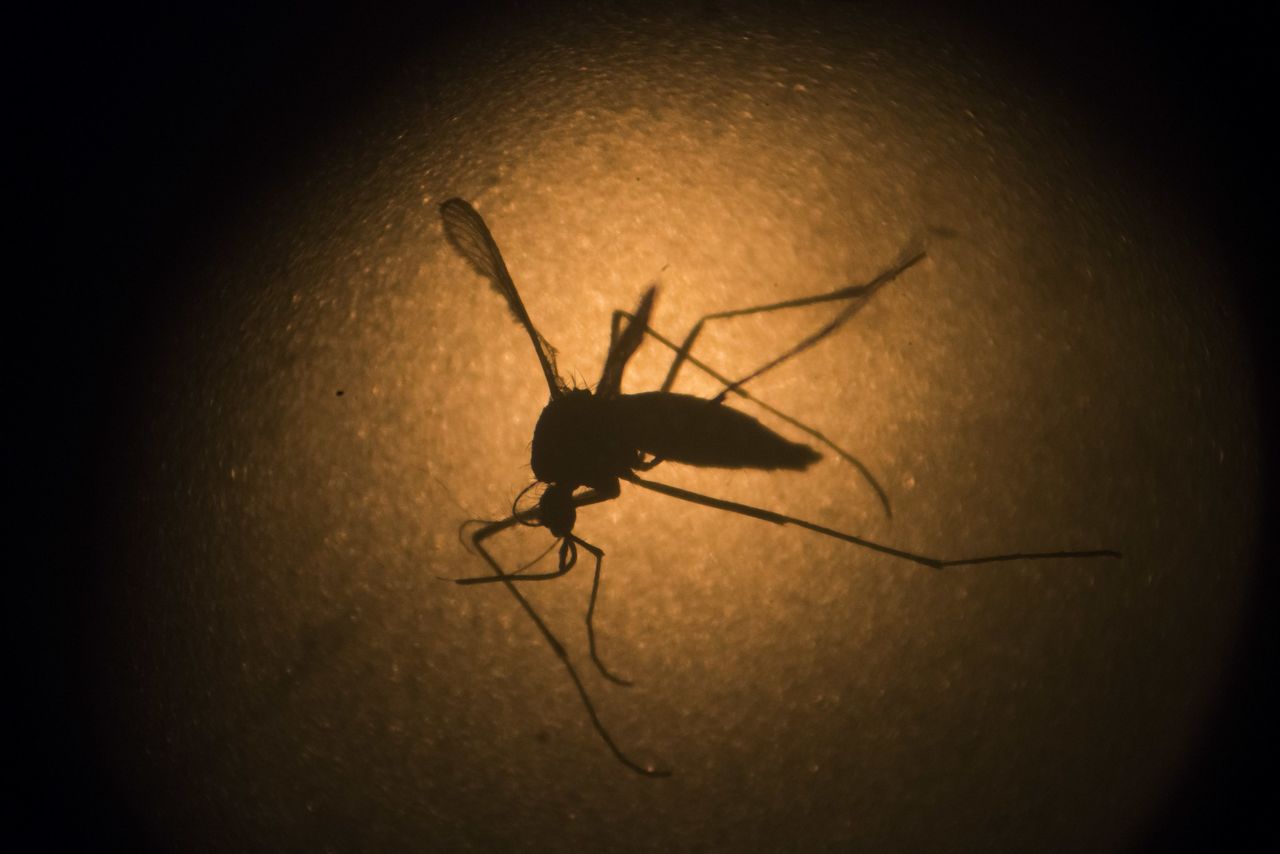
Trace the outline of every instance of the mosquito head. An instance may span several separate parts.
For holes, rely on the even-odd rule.
[[[549,485],[542,495],[539,502],[539,516],[552,535],[558,538],[566,537],[571,533],[576,521],[576,508],[573,502],[573,487],[554,483]]]

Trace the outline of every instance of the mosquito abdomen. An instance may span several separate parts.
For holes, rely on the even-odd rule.
[[[615,429],[631,448],[670,461],[705,467],[803,470],[821,458],[820,454],[807,445],[790,441],[753,418],[722,403],[688,395],[664,392],[650,392],[616,397],[608,401]]]

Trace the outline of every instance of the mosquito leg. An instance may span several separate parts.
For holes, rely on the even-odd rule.
[[[633,683],[610,672],[598,657],[593,625],[593,617],[600,585],[602,565],[604,554],[602,550],[575,536],[570,535],[576,542],[593,555],[595,562],[594,576],[591,594],[586,615],[586,623],[590,655],[594,664],[603,676],[616,684],[630,687]]]
[[[602,722],[583,683],[563,646],[530,603],[520,592],[509,576],[484,547],[483,543],[490,537],[511,527],[518,522],[519,516],[514,515],[503,520],[486,525],[472,536],[472,544],[532,621],[565,668],[578,693],[594,728],[617,760],[631,770],[643,776],[658,777],[670,776],[670,770],[642,766],[626,755],[618,746]]]
[[[531,562],[510,573],[504,573],[500,576],[481,576],[452,579],[457,585],[467,585],[486,584],[500,582],[533,581],[549,580],[563,576],[574,566],[573,562],[562,561],[555,571],[532,574],[520,574],[542,559],[551,550],[550,548]],[[480,541],[515,525],[526,523],[537,516],[538,509],[534,508],[510,516],[502,521],[490,523],[476,531],[471,538],[473,546]],[[609,500],[618,496],[608,494],[595,490],[590,490],[574,497],[574,506],[577,508]]]
[[[563,564],[555,571],[533,574],[522,574],[532,563],[510,573],[504,573],[502,577],[496,576],[482,576],[454,579],[455,583],[463,586],[501,582],[507,583],[516,582],[549,580],[563,576],[573,567],[572,563]],[[549,549],[533,561],[539,561],[551,550]]]
[[[682,500],[758,519],[780,525],[796,525],[826,536],[938,570],[951,567],[1013,561],[1072,558],[1122,557],[1121,553],[1113,550],[1094,550],[1013,553],[951,559],[937,558],[891,547],[804,520],[749,505],[704,495],[665,484],[644,480],[632,474],[625,477],[629,482],[649,490]]]
[[[665,392],[671,389],[680,368],[689,358],[693,345],[708,321],[733,318],[835,301],[852,301],[835,319],[782,354],[739,380],[726,383],[726,387],[719,395],[720,399],[732,391],[811,347],[837,330],[862,308],[879,289],[924,258],[926,252],[913,248],[904,253],[896,263],[866,284],[846,286],[826,293],[779,302],[713,313],[704,316],[695,323],[679,347],[660,390]]]
[[[602,550],[571,534],[561,554],[558,570],[543,573],[524,575],[519,574],[539,561],[549,553],[549,549],[530,562],[511,573],[456,579],[455,584],[468,585],[501,582],[509,584],[518,581],[548,580],[562,576],[576,565],[576,552],[572,552],[573,557],[566,557],[574,544],[580,545],[593,555],[595,562],[593,585],[585,619],[591,659],[603,676],[616,684],[630,687],[630,681],[615,675],[606,668],[598,657],[594,632],[593,617],[599,589],[604,554]],[[617,497],[606,492],[590,491],[576,498],[575,505],[580,506]],[[477,537],[485,532],[477,531]],[[519,521],[512,517],[509,522]]]
[[[518,524],[522,524],[536,515],[536,509],[510,515],[502,520],[488,523],[475,531],[470,537],[471,551],[478,549],[483,541]],[[500,572],[496,575],[452,579],[456,584],[466,585],[523,580],[539,580],[564,574],[567,569],[554,572],[529,575],[516,575],[540,560],[547,553],[545,552],[532,562],[513,573]]]
[[[855,468],[874,491],[887,517],[892,518],[891,506],[886,492],[866,466],[849,452],[837,445],[821,432],[778,409],[757,397],[699,359],[685,352],[685,360],[690,365],[726,385],[725,393],[731,393],[751,402],[767,412],[804,433],[832,451],[844,461]],[[646,326],[644,332],[664,346],[679,353],[681,348],[663,335],[650,327]],[[622,318],[634,319],[629,312],[615,310],[612,324],[616,327]],[[658,463],[653,462],[649,469]]]
[[[477,519],[470,519],[459,525],[458,536],[459,541],[469,554],[476,555],[469,538],[464,537],[467,527],[471,525],[486,525],[493,524],[493,520]],[[509,574],[513,578],[520,575],[539,563],[560,543],[554,539],[547,549]],[[530,513],[513,513],[512,520],[517,524],[529,517]],[[437,576],[440,580],[457,582],[457,579],[441,576]],[[496,580],[490,576],[485,576],[483,580]],[[522,490],[521,495],[528,490]],[[529,524],[526,520],[524,524]]]

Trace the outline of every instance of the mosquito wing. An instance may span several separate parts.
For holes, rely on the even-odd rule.
[[[619,394],[623,374],[626,364],[642,342],[648,326],[657,285],[651,285],[642,297],[638,306],[628,324],[612,342],[605,363],[595,394],[599,397],[614,397]]]
[[[488,279],[493,289],[502,295],[514,320],[524,327],[535,347],[552,397],[557,398],[568,389],[557,372],[556,351],[533,325],[493,237],[479,213],[465,199],[451,198],[441,204],[440,209],[446,238],[480,275]]]

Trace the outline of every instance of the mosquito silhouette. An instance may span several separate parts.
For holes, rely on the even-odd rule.
[[[556,351],[532,323],[494,239],[480,214],[466,201],[452,197],[439,208],[448,241],[505,300],[513,319],[523,327],[534,347],[551,395],[533,431],[531,468],[537,480],[518,495],[507,518],[482,524],[470,537],[471,545],[492,569],[494,575],[456,579],[461,585],[504,583],[568,671],[593,726],[617,760],[640,775],[666,777],[671,771],[639,764],[621,750],[601,720],[581,678],[561,643],[516,585],[562,577],[577,564],[579,547],[594,558],[594,578],[585,617],[590,658],[603,677],[619,685],[632,684],[607,669],[598,657],[593,621],[605,552],[573,533],[578,509],[618,498],[621,481],[681,500],[781,525],[791,525],[934,569],[1000,562],[1071,558],[1121,557],[1111,550],[1012,553],[955,559],[941,559],[898,549],[774,511],[701,494],[639,477],[664,462],[710,467],[802,471],[822,457],[808,445],[790,441],[752,417],[725,404],[729,394],[749,400],[802,431],[857,468],[876,493],[886,513],[890,512],[887,496],[865,466],[818,431],[755,398],[742,386],[808,349],[840,328],[881,288],[925,257],[923,249],[906,251],[895,264],[870,282],[804,298],[706,315],[696,322],[678,346],[649,327],[657,286],[648,287],[634,313],[613,312],[610,343],[600,379],[594,390],[569,387],[557,372]],[[708,321],[827,302],[848,303],[831,321],[741,379],[731,380],[691,355],[691,349]],[[510,573],[483,546],[488,539],[517,525],[546,528],[556,540],[541,556]],[[657,392],[621,394],[624,369],[647,335],[676,354],[661,387]],[[724,385],[717,395],[708,399],[670,391],[680,369],[686,362]],[[559,544],[558,567],[550,572],[525,573]],[[519,509],[520,498],[542,483],[546,485],[534,507]]]

